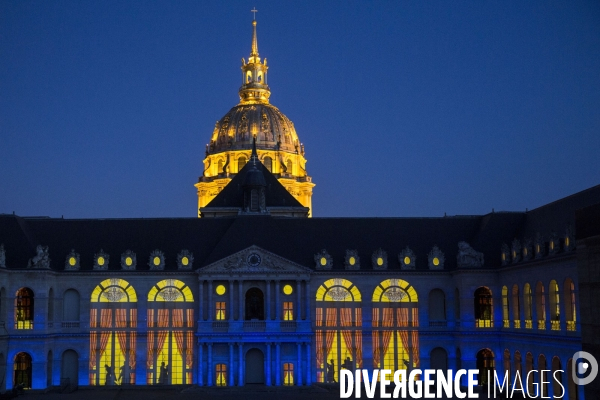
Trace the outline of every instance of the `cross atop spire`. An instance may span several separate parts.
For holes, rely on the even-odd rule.
[[[255,19],[256,15],[256,12],[258,12],[258,10],[256,10],[255,6],[251,11],[253,14],[253,18],[255,21],[256,17]]]

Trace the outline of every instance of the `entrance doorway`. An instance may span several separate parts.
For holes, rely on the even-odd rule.
[[[262,351],[258,349],[254,348],[249,350],[246,354],[245,365],[245,384],[265,384],[264,363],[264,355]]]
[[[14,361],[14,376],[13,387],[20,385],[24,388],[31,388],[32,378],[32,361],[31,356],[27,353],[21,352],[16,355]]]
[[[264,299],[263,292],[258,288],[251,288],[246,292],[245,303],[245,320],[251,320],[253,319],[264,320]]]
[[[78,368],[79,370],[78,354],[73,350],[67,350],[62,354],[61,369],[61,386],[68,383],[68,385],[74,388],[78,386]]]

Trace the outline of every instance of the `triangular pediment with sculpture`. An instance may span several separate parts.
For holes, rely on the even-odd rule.
[[[198,272],[205,273],[215,273],[219,274],[228,273],[272,273],[295,274],[304,274],[311,273],[312,270],[278,255],[254,245],[247,248],[197,270]]]

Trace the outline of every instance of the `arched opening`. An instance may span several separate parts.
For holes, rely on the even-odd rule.
[[[63,318],[62,327],[64,328],[79,327],[80,317],[80,296],[77,290],[73,289],[69,289],[64,292],[63,299]]]
[[[509,307],[509,303],[508,288],[505,286],[503,286],[502,291],[502,300],[503,322],[503,327],[505,328],[509,328],[510,326]]]
[[[576,306],[575,287],[573,282],[571,278],[566,278],[564,285],[564,294],[563,296],[565,304],[565,313],[567,329],[569,331],[576,331],[576,323],[577,317]]]
[[[315,328],[316,372],[317,382],[326,382],[330,383],[339,381],[338,374],[341,366],[345,365],[347,369],[362,368],[362,320],[361,293],[353,283],[345,279],[337,278],[325,281],[318,289],[316,293]],[[374,331],[372,336],[378,335]]]
[[[238,167],[238,171],[239,173],[246,164],[247,162],[247,160],[245,156],[240,156],[237,160]]]
[[[519,289],[518,285],[514,284],[512,288],[512,307],[513,325],[515,329],[516,327],[518,330],[521,326],[520,321],[521,323],[520,306]]]
[[[551,330],[560,330],[560,302],[559,287],[556,281],[552,280],[549,286],[549,296],[550,314]]]
[[[293,165],[292,161],[288,159],[286,163],[286,173],[291,175],[292,173],[293,175]]]
[[[246,354],[245,361],[245,372],[245,384],[265,384],[264,363],[264,355],[262,351],[256,348],[248,350]]]
[[[148,294],[147,324],[148,328],[147,341],[146,384],[192,384],[192,376],[194,341],[194,299],[190,288],[184,282],[173,279],[167,279],[159,282],[152,287]],[[121,384],[130,384],[134,382],[132,372],[126,363],[120,367]]]
[[[564,390],[559,382],[562,383],[563,379],[563,371],[561,363],[559,357],[554,356],[552,360],[552,375],[551,379],[553,383],[553,395],[555,399],[563,399],[565,394]]]
[[[272,158],[268,156],[266,156],[263,161],[264,166],[266,167],[269,172],[272,172]]]
[[[14,361],[14,368],[13,387],[19,386],[23,388],[27,389],[32,387],[32,360],[29,354],[24,352],[20,352],[15,356]]]
[[[493,327],[493,304],[492,293],[490,289],[486,287],[480,287],[475,291],[474,298],[475,326],[479,328],[484,328]]]
[[[16,292],[15,299],[15,329],[33,329],[34,317],[34,294],[32,290],[26,287],[22,287]]]
[[[514,358],[514,368],[515,378],[514,383],[516,388],[520,390],[521,388],[522,390],[522,384],[524,377],[523,378],[522,361],[522,357],[520,352],[516,350]],[[517,373],[519,377],[517,380]]]
[[[135,290],[128,282],[122,279],[112,278],[103,281],[93,290],[90,301],[90,342],[89,375],[90,385],[117,385],[126,384],[135,382],[136,357],[137,297]],[[127,371],[131,371],[128,375]]]
[[[553,379],[548,374],[548,369],[546,363],[546,357],[541,353],[538,358],[538,366],[537,366],[539,378],[539,382],[540,398],[549,398],[549,387],[548,382]]]
[[[47,361],[46,365],[47,369],[46,373],[47,379],[46,386],[49,387],[53,385],[53,354],[51,350],[50,350],[47,355]]]
[[[223,168],[224,163],[222,159],[219,159],[217,165],[217,175],[223,173],[224,173]]]
[[[245,299],[245,320],[264,320],[264,296],[262,291],[258,288],[255,287],[250,289],[246,292]]]
[[[507,349],[504,350],[503,359],[503,368],[505,375],[507,375],[509,379],[510,382],[511,380],[512,375],[511,368],[511,358],[510,351]]]
[[[439,370],[439,369],[445,372],[448,368],[448,357],[447,353],[445,349],[441,347],[436,347],[431,351],[430,355],[430,359],[431,369]]]
[[[446,326],[446,311],[445,296],[444,292],[440,289],[433,289],[429,294],[429,326]]]
[[[48,327],[52,327],[53,326],[54,316],[54,293],[53,288],[49,288],[48,301],[48,312],[47,319]]]
[[[546,309],[545,290],[542,282],[538,282],[536,286],[536,307],[538,326],[538,330],[546,330]]]
[[[578,386],[573,379],[573,371],[574,363],[573,359],[569,359],[567,363],[567,369],[566,374],[567,372],[568,388],[568,399],[571,400],[577,400],[579,399],[578,392]]]
[[[527,390],[530,395],[535,395],[534,386],[534,376],[535,372],[531,372],[534,370],[533,360],[533,356],[531,352],[526,353],[526,362],[525,362],[527,386]]]
[[[420,365],[418,328],[419,324],[418,305],[418,296],[416,291],[410,283],[400,279],[389,279],[380,283],[375,289],[373,295],[373,360],[374,368],[397,370],[405,370],[409,372]]]
[[[524,287],[524,306],[525,328],[527,329],[532,329],[532,293],[530,284],[526,283]]]
[[[78,355],[76,351],[70,349],[63,352],[62,356],[61,365],[61,382],[60,380],[61,387],[68,385],[71,388],[76,388],[78,385],[78,372],[79,366]]]
[[[495,366],[494,359],[494,355],[491,350],[486,348],[487,349],[482,349],[477,353],[476,360],[476,366],[479,371],[479,382],[478,382],[480,386],[486,386],[488,383],[488,370],[492,377]]]

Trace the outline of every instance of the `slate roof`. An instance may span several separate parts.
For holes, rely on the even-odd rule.
[[[457,242],[465,240],[476,250],[484,253],[486,268],[500,268],[500,251],[502,243],[509,243],[515,238],[529,236],[533,230],[562,232],[568,223],[574,226],[576,210],[600,202],[600,185],[528,212],[499,212],[477,216],[459,216],[432,218],[279,218],[267,216],[240,216],[233,218],[94,219],[67,219],[28,217],[0,214],[0,243],[4,244],[8,268],[25,268],[29,258],[34,257],[37,244],[49,247],[52,270],[63,270],[66,257],[73,248],[81,257],[81,271],[92,270],[94,255],[102,249],[110,255],[109,270],[120,270],[120,255],[129,249],[137,254],[137,271],[149,270],[148,262],[151,251],[158,249],[166,255],[165,270],[177,270],[177,254],[184,248],[194,253],[194,270],[219,260],[252,245],[256,245],[306,267],[315,269],[314,255],[325,248],[333,258],[333,270],[343,270],[346,250],[357,249],[362,270],[372,270],[371,257],[376,249],[381,248],[387,252],[389,270],[401,271],[397,255],[408,246],[416,253],[416,270],[428,270],[427,255],[435,244],[445,253],[445,271],[456,269]]]

